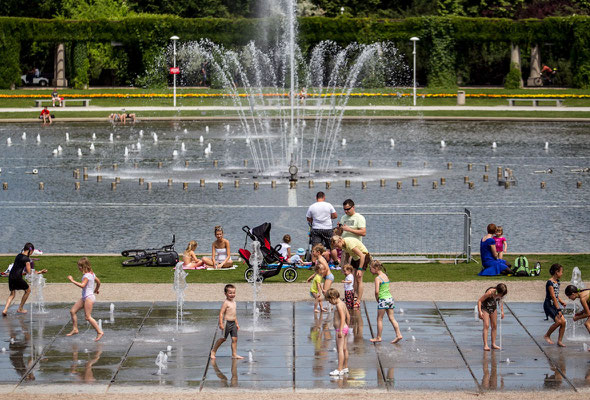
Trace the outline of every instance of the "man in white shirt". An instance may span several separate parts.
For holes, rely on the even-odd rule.
[[[316,195],[316,202],[309,207],[306,216],[308,221],[311,226],[311,240],[312,246],[319,243],[323,244],[326,249],[330,250],[330,241],[333,234],[332,220],[337,218],[337,214],[334,208],[330,203],[325,201],[325,193],[320,191]]]

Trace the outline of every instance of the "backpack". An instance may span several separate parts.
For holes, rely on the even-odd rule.
[[[514,276],[528,276],[526,277],[535,276],[539,276],[541,269],[541,265],[538,261],[533,268],[529,268],[529,264],[528,259],[524,256],[518,256],[515,261]]]

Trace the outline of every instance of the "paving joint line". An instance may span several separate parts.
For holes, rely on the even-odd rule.
[[[200,393],[203,389],[206,378],[206,377],[211,360],[211,352],[215,343],[218,331],[217,326],[215,326],[213,338],[211,344],[209,351],[209,353],[205,367],[199,388]]]
[[[539,343],[520,320],[510,307],[505,301],[504,303],[508,309],[520,325],[539,348],[548,360],[553,367],[560,373],[572,388],[576,392],[578,392],[577,388],[573,384],[566,375],[561,369],[558,364],[554,362],[552,358],[548,355]]]
[[[383,380],[385,383],[385,387],[388,392],[390,391],[390,383],[386,377],[381,360],[377,347],[377,342],[373,342],[372,344],[376,354],[380,372]],[[365,313],[371,334],[371,337],[375,337],[370,319],[368,314],[368,310],[366,304],[364,300],[362,301],[365,312]]]
[[[296,390],[296,352],[295,343],[296,345],[295,336],[295,317],[296,313],[295,308],[295,302],[292,302],[292,356],[293,354],[292,363],[292,379],[293,383],[292,384],[293,392],[297,391]]]
[[[45,346],[42,353],[28,369],[10,393],[14,393],[20,385],[33,370],[39,361],[43,358],[47,351],[55,341],[57,338],[63,331],[70,321],[66,321],[62,327],[58,332],[53,338],[48,345]],[[34,338],[33,331],[33,327],[31,324],[31,343],[33,343]],[[31,349],[33,352],[33,348],[31,345]]]
[[[484,393],[481,386],[462,351],[459,346],[446,321],[435,300],[433,303],[439,315],[459,353],[470,373],[477,387],[480,394]]]
[[[146,319],[147,319],[153,310],[154,306],[154,302],[152,302],[151,306],[144,316],[127,350],[123,356],[121,360],[117,369],[113,375],[110,382],[105,391],[105,395],[109,391],[124,363],[131,349],[134,344],[136,339],[144,324]]]

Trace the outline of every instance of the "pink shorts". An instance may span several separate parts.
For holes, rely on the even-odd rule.
[[[349,329],[348,325],[344,325],[344,328],[342,329],[342,333],[344,336],[348,335],[349,331]],[[336,333],[340,332],[338,331],[340,330],[336,329]]]

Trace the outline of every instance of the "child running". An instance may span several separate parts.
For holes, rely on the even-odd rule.
[[[507,242],[505,238],[504,236],[503,238],[503,230],[502,226],[497,226],[496,229],[494,238],[496,245],[496,250],[498,255],[497,259],[502,259],[505,254],[507,250]]]
[[[310,290],[310,295],[314,300],[314,312],[319,313],[327,310],[323,308],[322,303],[321,296],[323,292],[323,285],[320,265],[316,264],[314,267],[314,272],[307,280],[307,282],[313,281],[312,282]]]
[[[226,298],[220,310],[219,317],[219,327],[221,331],[224,331],[224,336],[218,339],[210,353],[211,360],[216,358],[216,352],[220,346],[224,343],[230,334],[232,340],[231,347],[233,359],[243,359],[243,357],[237,354],[237,345],[239,325],[237,318],[236,303],[234,300],[236,295],[236,290],[235,286],[231,284],[227,284],[224,288],[224,291]],[[224,319],[225,321],[225,329],[224,326]]]
[[[337,334],[336,341],[338,356],[338,366],[336,370],[330,372],[330,376],[337,377],[349,373],[348,364],[349,355],[347,345],[347,338],[349,330],[350,319],[350,315],[344,303],[341,301],[339,292],[335,289],[331,287],[326,293],[325,297],[330,303],[336,307],[336,311],[334,314],[334,328]]]
[[[93,272],[91,265],[88,258],[84,257],[78,260],[78,268],[83,274],[82,282],[76,282],[70,274],[67,278],[74,284],[82,289],[82,296],[74,305],[70,311],[73,327],[71,332],[65,336],[71,336],[79,333],[77,322],[77,312],[84,307],[85,318],[97,332],[97,335],[94,341],[98,341],[103,337],[104,333],[99,327],[98,324],[91,314],[94,302],[95,302],[95,295],[99,294],[100,281]]]
[[[483,342],[485,351],[490,351],[490,348],[488,344],[488,330],[491,324],[491,343],[493,349],[501,349],[496,344],[497,318],[497,302],[507,294],[507,288],[505,284],[501,283],[494,287],[488,288],[482,297],[478,301],[477,305],[479,318],[483,321]],[[504,319],[503,303],[501,301],[501,319]]]
[[[390,282],[388,277],[385,273],[385,269],[380,261],[374,260],[370,266],[370,272],[377,277],[375,277],[375,297],[378,303],[377,328],[377,337],[370,339],[373,342],[382,342],[383,320],[384,314],[387,312],[388,317],[396,333],[396,338],[390,343],[395,344],[402,340],[403,337],[400,330],[398,322],[394,319],[394,312],[395,304],[389,289]]]
[[[352,310],[354,307],[354,269],[351,264],[346,264],[341,268],[346,278],[341,282],[345,284],[344,285],[345,303],[348,310]]]
[[[578,313],[573,316],[573,322],[586,318],[584,325],[590,334],[590,289],[579,289],[573,285],[568,285],[565,290],[565,293],[568,298],[573,301],[579,299],[582,306],[582,310]]]
[[[563,267],[559,264],[555,263],[550,268],[551,279],[548,280],[546,284],[546,296],[543,305],[544,311],[547,318],[551,318],[554,322],[543,337],[550,344],[554,344],[550,337],[553,332],[559,327],[559,332],[557,345],[561,347],[565,347],[562,341],[565,331],[566,325],[566,321],[560,308],[560,304],[565,307],[566,303],[559,298],[560,280],[563,273]]]

